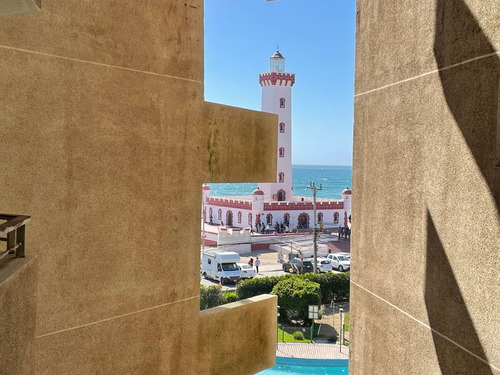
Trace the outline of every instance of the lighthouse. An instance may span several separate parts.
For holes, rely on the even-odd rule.
[[[259,82],[262,88],[262,98],[261,111],[273,113],[279,116],[277,127],[278,136],[277,167],[276,183],[262,183],[258,185],[259,189],[263,192],[265,201],[288,201],[292,200],[292,162],[291,111],[292,99],[291,95],[292,87],[295,82],[295,73],[285,73],[285,58],[278,50],[270,57],[270,68],[269,72],[259,74]]]
[[[259,74],[259,82],[262,88],[261,111],[279,115],[275,126],[278,142],[276,156],[277,164],[276,181],[271,183],[259,183],[257,188],[249,196],[220,196],[213,194],[209,186],[202,186],[204,207],[206,211],[204,227],[210,235],[202,238],[205,244],[218,245],[229,245],[236,251],[244,250],[234,248],[234,244],[242,243],[242,235],[250,235],[257,240],[250,248],[255,249],[267,246],[260,238],[259,234],[288,233],[304,229],[310,229],[314,222],[319,223],[320,227],[329,228],[345,227],[350,211],[351,190],[347,189],[342,190],[342,200],[324,198],[317,202],[315,211],[310,197],[294,196],[292,188],[292,124],[291,113],[292,99],[291,94],[295,79],[295,74],[285,72],[285,57],[277,50],[270,58],[269,72]],[[248,245],[244,251],[251,251]]]

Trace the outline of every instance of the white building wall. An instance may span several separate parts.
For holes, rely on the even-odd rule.
[[[209,223],[210,217],[210,207],[213,211],[213,225],[220,225],[222,221],[226,227],[227,223],[226,219],[228,211],[231,211],[233,215],[233,227],[239,227],[244,228],[249,227],[248,220],[248,214],[252,213],[252,220],[254,223],[255,219],[254,214],[251,210],[228,207],[224,207],[213,205],[205,204],[206,214],[206,223]],[[242,216],[241,224],[238,221],[238,212],[241,212]],[[219,209],[223,212],[220,220],[218,214]]]
[[[225,227],[227,225],[226,218],[227,212],[230,211],[233,213],[233,227],[246,228],[250,226],[248,223],[248,215],[252,213],[252,229],[255,229],[255,223],[257,211],[219,206],[205,204],[207,214],[206,218],[206,222],[209,223],[209,218],[210,206],[213,210],[213,225],[220,225],[222,221]],[[298,220],[300,214],[305,213],[309,216],[309,227],[312,228],[313,224],[313,210],[286,210],[258,211],[264,215],[261,215],[261,220],[265,225],[267,222],[267,214],[273,214],[271,229],[273,229],[276,221],[281,224],[284,220],[284,216],[287,212],[290,216],[290,227],[294,230],[297,228]],[[345,214],[345,210],[341,209],[337,209],[333,210],[317,210],[316,214],[323,213],[323,222],[325,228],[336,228],[340,226],[344,226]],[[334,214],[336,211],[339,215],[339,219],[338,223],[334,223]],[[242,212],[242,222],[238,224],[238,212]],[[218,211],[220,208],[222,212],[222,220],[218,219]]]
[[[265,201],[276,200],[277,193],[281,188],[286,193],[285,200],[291,200],[293,192],[292,189],[292,125],[291,121],[292,95],[292,87],[294,79],[277,80],[275,84],[272,84],[271,80],[266,80],[261,77],[262,93],[261,111],[278,114],[279,118],[277,126],[278,137],[277,166],[276,183],[265,183],[259,184],[259,188],[264,192]],[[285,123],[285,131],[281,134],[279,124]],[[284,181],[279,183],[279,177],[280,173],[284,173]],[[280,148],[284,148],[284,157],[280,157],[279,152]],[[280,99],[285,99],[285,104],[284,108],[281,107]]]
[[[262,218],[265,224],[268,213],[273,215],[272,222],[272,226],[270,226],[270,229],[274,229],[275,222],[282,223],[284,219],[284,216],[287,212],[290,216],[290,227],[292,230],[296,230],[298,223],[298,219],[300,214],[304,213],[309,215],[309,227],[312,228],[313,224],[313,210],[305,210],[275,211],[264,211],[264,215]],[[345,217],[344,210],[340,209],[334,210],[317,210],[315,214],[323,213],[323,218],[324,228],[337,228],[344,225],[344,219]],[[339,216],[339,220],[338,223],[334,223],[334,213],[337,212]],[[319,222],[317,222],[319,229],[320,227]]]

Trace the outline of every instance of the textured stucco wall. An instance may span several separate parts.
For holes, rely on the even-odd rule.
[[[196,354],[199,310],[199,240],[202,182],[273,181],[276,171],[277,116],[203,102],[203,0],[175,1],[120,2],[105,0],[96,2],[44,0],[39,14],[0,18],[0,146],[2,157],[0,208],[2,212],[27,214],[33,216],[27,232],[27,253],[38,255],[38,281],[36,295],[36,374],[74,373],[89,374],[104,373],[171,374],[192,373],[197,364]]]
[[[36,304],[37,274],[37,261],[34,255],[29,255],[24,258],[11,259],[9,262],[0,262],[0,339],[3,351],[0,369],[0,374],[26,374],[33,373],[35,369],[35,346]]]
[[[500,374],[500,275],[500,227],[499,223],[500,169],[496,167],[499,56],[494,52],[500,50],[500,9],[495,1],[434,0],[414,1],[357,0],[357,19],[353,191],[352,269],[351,273],[352,339],[350,371],[354,374]]]
[[[254,374],[268,367],[270,363],[274,365],[276,354],[276,324],[277,296],[262,295],[244,300],[202,311],[198,329],[199,339],[198,343],[199,361],[199,369],[197,374]],[[234,361],[235,356],[239,357],[238,361]]]

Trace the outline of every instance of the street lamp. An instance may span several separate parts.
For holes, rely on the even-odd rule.
[[[314,255],[314,260],[313,267],[314,273],[317,273],[317,238],[316,221],[317,217],[316,216],[316,191],[321,190],[322,190],[322,185],[321,183],[319,188],[315,186],[315,183],[311,181],[309,186],[306,188],[314,190],[313,191],[313,231]]]
[[[340,352],[342,352],[342,329],[343,325],[342,318],[343,308],[339,308],[340,316],[340,322],[339,339],[339,344]]]

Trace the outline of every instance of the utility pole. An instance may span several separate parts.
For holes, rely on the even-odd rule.
[[[314,254],[314,258],[313,267],[314,273],[317,273],[317,237],[316,222],[317,218],[316,211],[316,191],[321,190],[322,190],[322,184],[320,184],[320,188],[316,187],[314,182],[310,182],[310,185],[306,188],[314,190],[313,191],[313,236]]]

